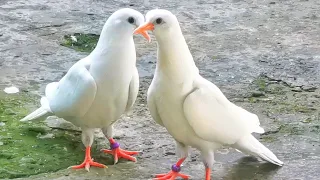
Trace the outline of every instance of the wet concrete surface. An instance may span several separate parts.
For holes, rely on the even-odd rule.
[[[212,173],[212,179],[244,179],[319,179],[320,173],[320,89],[320,1],[315,0],[285,1],[228,0],[189,1],[185,0],[175,1],[171,0],[161,1],[134,1],[120,0],[116,1],[88,0],[1,0],[0,5],[0,88],[13,85],[36,94],[42,94],[46,83],[57,80],[78,60],[87,55],[59,45],[64,35],[75,33],[99,33],[107,17],[116,10],[123,7],[130,7],[145,13],[152,8],[165,8],[177,15],[190,49],[202,75],[219,86],[231,101],[259,115],[262,126],[266,129],[266,134],[260,136],[260,140],[286,164],[280,168],[244,155],[230,149],[222,149],[216,153],[216,161]],[[141,83],[139,96],[130,119],[125,118],[117,122],[115,133],[124,148],[141,151],[137,163],[122,161],[116,165],[108,164],[109,168],[105,170],[91,168],[91,172],[64,170],[22,179],[138,179],[151,179],[155,173],[166,173],[176,160],[174,140],[167,134],[165,129],[154,123],[146,107],[146,92],[151,81],[156,59],[156,44],[154,40],[148,44],[141,36],[135,37],[138,57],[138,65]],[[197,151],[193,150],[183,167],[183,172],[191,175],[191,179],[204,179],[204,169]],[[258,97],[251,95],[258,90],[262,95]]]

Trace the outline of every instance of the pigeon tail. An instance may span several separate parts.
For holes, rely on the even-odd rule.
[[[251,134],[242,138],[234,144],[231,146],[233,147],[244,153],[247,153],[252,155],[257,156],[267,161],[276,165],[281,166],[283,165],[283,162],[278,159],[269,149],[262,144]]]
[[[24,122],[34,120],[45,119],[49,116],[53,114],[52,113],[49,106],[49,103],[46,97],[42,97],[41,100],[41,107],[31,113],[19,121]]]

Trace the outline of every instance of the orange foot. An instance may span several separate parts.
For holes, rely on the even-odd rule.
[[[112,154],[114,157],[114,164],[116,164],[117,163],[119,158],[121,158],[129,160],[135,162],[137,161],[135,157],[134,157],[130,155],[135,155],[139,153],[140,152],[132,151],[127,151],[120,148],[120,144],[116,142],[116,141],[111,138],[110,140],[109,138],[111,149],[112,150],[104,149],[102,151],[108,154]]]
[[[173,164],[172,169],[169,173],[165,174],[157,174],[155,179],[153,180],[173,180],[178,177],[180,177],[184,179],[189,179],[189,176],[184,174],[179,173],[181,169],[179,169],[181,168],[175,165],[174,166]]]
[[[184,174],[179,173],[181,170],[181,165],[186,158],[181,158],[176,164],[172,165],[171,170],[169,173],[165,174],[157,174],[155,179],[153,180],[175,180],[175,178],[180,177],[184,179],[189,179],[189,176]]]
[[[80,169],[85,168],[88,172],[91,165],[92,166],[93,166],[101,168],[106,168],[108,167],[104,165],[93,161],[92,157],[91,159],[91,154],[90,152],[91,148],[90,146],[86,148],[86,153],[84,161],[82,164],[74,166],[72,166],[69,168],[76,169]]]

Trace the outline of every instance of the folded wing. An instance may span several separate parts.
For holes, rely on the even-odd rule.
[[[90,59],[82,59],[71,67],[65,76],[58,82],[51,83],[47,85],[46,90],[46,96],[49,102],[50,109],[56,116],[64,118],[69,117],[81,117],[85,115],[88,110],[91,106],[94,100],[97,88],[94,78],[91,75],[89,71],[90,65]]]
[[[196,83],[197,84],[195,88],[186,98],[183,105],[184,111],[186,118],[193,129],[198,136],[203,139],[208,141],[215,142],[219,142],[223,144],[232,144],[238,141],[240,138],[253,132],[263,133],[264,131],[260,126],[259,120],[257,116],[230,102],[216,86],[210,82],[206,82],[201,79],[202,83]]]

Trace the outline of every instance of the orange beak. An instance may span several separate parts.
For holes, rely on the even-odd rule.
[[[148,23],[144,24],[137,28],[134,32],[134,34],[140,34],[144,36],[148,41],[149,43],[151,40],[151,39],[147,32],[149,30],[154,30],[154,25],[151,23]]]

